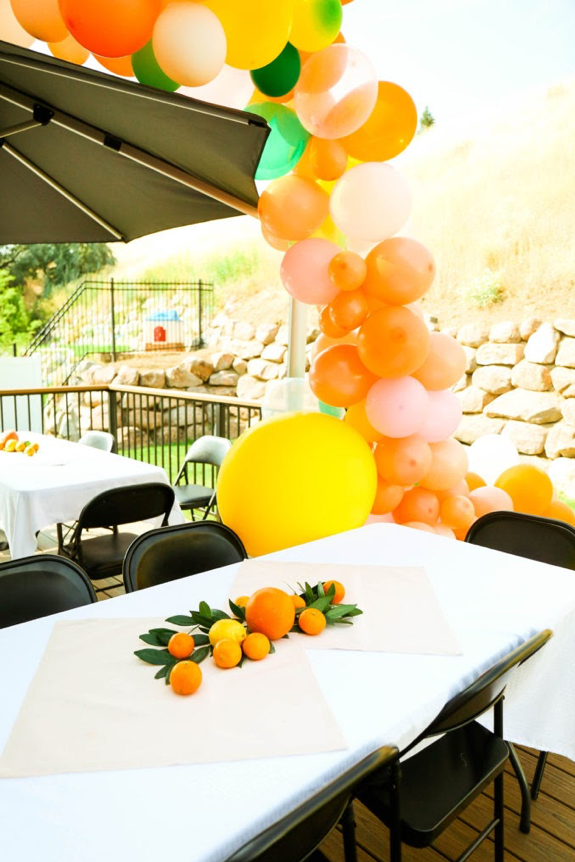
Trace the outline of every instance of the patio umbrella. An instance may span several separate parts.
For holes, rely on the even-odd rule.
[[[270,129],[265,120],[258,115],[218,106],[137,84],[0,41],[0,243],[91,242],[125,241],[174,227],[245,214],[256,215],[258,195],[253,178]]]

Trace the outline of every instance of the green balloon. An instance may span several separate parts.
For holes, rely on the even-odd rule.
[[[301,59],[298,51],[289,41],[280,54],[270,63],[258,69],[252,70],[250,74],[254,84],[262,94],[275,98],[287,94],[297,83],[301,69]]]
[[[334,418],[342,419],[345,414],[345,409],[341,407],[332,406],[325,403],[318,399],[319,409],[320,412],[329,415],[336,417]]]
[[[132,55],[132,65],[134,74],[139,82],[169,92],[173,92],[179,88],[180,84],[174,81],[165,74],[160,67],[155,57],[152,45],[152,39],[145,46]]]
[[[294,111],[281,104],[270,102],[248,105],[245,110],[263,117],[269,124],[271,131],[263,151],[255,176],[258,180],[274,179],[285,175],[293,169],[301,157],[311,135],[302,125]]]

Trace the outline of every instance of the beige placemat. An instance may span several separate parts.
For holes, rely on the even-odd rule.
[[[297,633],[290,634],[288,639],[304,644],[305,648],[358,650],[441,655],[460,655],[462,650],[447,621],[423,567],[340,565],[290,562],[274,562],[254,559],[242,562],[230,591],[230,599],[249,594],[262,587],[274,585],[292,593],[292,588],[299,592],[298,583],[303,585],[306,581],[312,585],[332,579],[340,581],[346,588],[345,603],[356,603],[364,614],[353,618],[353,625],[329,625],[320,635],[313,637]]]
[[[276,653],[259,662],[246,661],[241,668],[225,670],[217,668],[209,656],[201,663],[203,683],[195,694],[184,698],[173,693],[163,680],[153,679],[158,668],[140,661],[132,652],[147,647],[138,637],[152,627],[167,625],[159,619],[67,620],[57,622],[0,760],[0,777],[18,777],[47,774],[150,767],[316,753],[347,748],[346,743],[320,689],[303,649],[293,642],[279,642]]]

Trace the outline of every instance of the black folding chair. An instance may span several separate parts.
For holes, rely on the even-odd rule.
[[[575,528],[563,521],[510,511],[496,511],[482,516],[469,529],[465,541],[485,547],[520,556],[545,563],[575,570]],[[538,796],[548,753],[540,752],[531,787],[531,798],[535,800]],[[529,831],[529,818],[523,809],[528,809],[529,798],[525,783],[522,787],[523,804],[522,808],[521,825],[522,831]]]
[[[95,602],[96,596],[90,580],[82,569],[73,562],[53,554],[39,554],[10,561],[0,564],[0,628],[28,621]]]
[[[59,545],[58,553],[75,561],[85,570],[91,580],[99,580],[113,576],[121,575],[125,553],[138,534],[117,530],[121,525],[149,520],[161,516],[165,525],[174,503],[174,491],[170,485],[158,482],[124,486],[100,493],[85,505],[79,517],[69,544]],[[85,531],[100,529],[108,529],[106,534],[85,538]],[[105,588],[97,588],[97,592]]]
[[[327,857],[317,849],[344,815],[349,805],[353,791],[359,782],[369,777],[374,771],[383,769],[397,757],[398,749],[387,745],[371,754],[331,782],[311,798],[247,843],[226,860],[226,862],[304,862],[328,862]],[[350,846],[344,846],[345,862],[351,862],[355,857],[355,844],[352,833]]]
[[[148,531],[133,541],[126,554],[123,571],[125,588],[129,592],[145,588],[241,561],[248,556],[241,541],[234,531],[217,521],[195,521]]]
[[[390,862],[401,862],[403,844],[418,848],[429,847],[436,839],[489,784],[494,783],[494,817],[456,862],[462,862],[494,831],[494,862],[504,862],[504,820],[503,771],[509,755],[509,746],[503,737],[503,696],[510,672],[542,647],[553,634],[546,629],[505,656],[462,692],[449,701],[436,718],[420,736],[404,750],[390,768],[381,770],[359,786],[355,795],[374,815],[390,828]],[[474,720],[493,707],[494,729],[490,731]],[[408,758],[404,756],[421,742],[440,735],[438,739]],[[352,830],[352,823],[344,821],[344,832]]]
[[[193,442],[186,454],[184,461],[175,479],[174,486],[176,498],[182,510],[190,510],[193,519],[195,509],[203,510],[203,519],[207,518],[210,513],[216,509],[216,488],[200,484],[189,483],[189,468],[192,464],[195,470],[197,465],[201,465],[203,470],[207,467],[212,467],[212,479],[216,480],[217,472],[232,444],[229,439],[212,435],[203,435]]]

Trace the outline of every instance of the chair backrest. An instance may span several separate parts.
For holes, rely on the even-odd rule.
[[[248,556],[241,541],[234,531],[219,522],[213,521],[195,521],[148,531],[133,541],[125,556],[123,574],[126,592],[130,592],[241,561]]]
[[[324,787],[310,799],[299,806],[292,812],[254,838],[228,858],[226,862],[288,862],[299,862],[309,856],[323,841],[340,819],[357,785],[376,771],[390,765],[398,755],[398,749],[386,745],[368,756]]]
[[[468,723],[481,715],[494,705],[502,696],[512,670],[532,656],[536,652],[552,637],[552,630],[545,629],[503,657],[460,693],[449,701],[417,741],[449,731]]]
[[[575,569],[575,528],[563,521],[510,511],[497,511],[482,516],[471,526],[464,541],[565,568]]]
[[[103,492],[97,495],[85,505],[78,518],[73,541],[78,539],[84,529],[107,527],[146,520],[162,515],[165,523],[174,503],[175,496],[173,488],[166,483],[156,482],[123,486]]]
[[[97,430],[92,430],[85,433],[78,441],[80,444],[85,445],[105,451],[110,452],[116,452],[116,441],[114,437],[111,433]]]
[[[203,435],[193,442],[188,450],[185,457],[185,463],[194,463],[212,465],[219,468],[225,456],[232,446],[230,439],[212,435]]]
[[[57,555],[45,554],[37,554],[0,564],[0,628],[6,627],[95,602],[96,596],[90,580],[82,569],[72,561]]]

